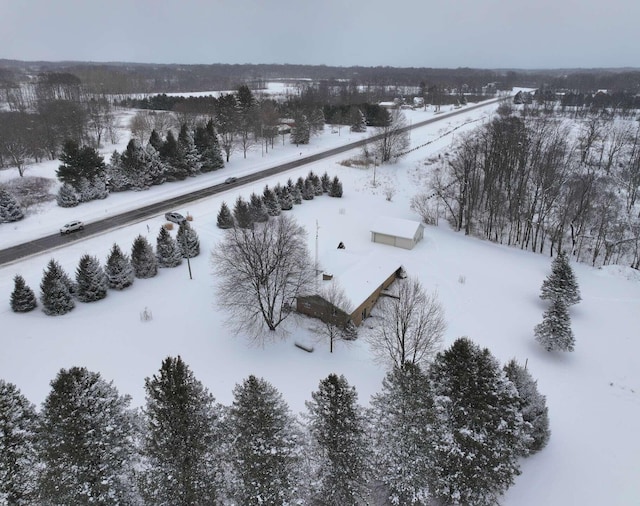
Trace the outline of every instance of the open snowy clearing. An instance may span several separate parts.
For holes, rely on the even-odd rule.
[[[423,182],[425,158],[443,153],[452,142],[451,134],[436,141],[443,133],[468,122],[453,135],[484,120],[482,109],[412,132],[412,145],[435,142],[415,151],[396,165],[377,167],[375,188],[372,169],[347,168],[336,163],[350,156],[343,155],[213,197],[175,211],[192,214],[203,254],[191,261],[193,280],[189,279],[186,263],[174,269],[163,269],[155,279],[139,280],[122,292],[111,291],[105,300],[91,304],[77,303],[75,310],[61,317],[48,317],[39,309],[27,314],[13,314],[8,303],[15,274],[21,274],[37,294],[44,266],[53,257],[72,275],[82,254],[89,253],[104,261],[114,241],[127,252],[138,233],[146,236],[153,245],[163,218],[159,216],[0,269],[0,377],[15,384],[38,406],[48,394],[50,382],[61,367],[82,366],[97,371],[140,406],[144,404],[144,378],[154,374],[165,356],[180,354],[220,403],[230,404],[233,386],[251,373],[265,378],[281,391],[294,412],[300,412],[320,380],[332,372],[343,374],[357,388],[362,405],[379,389],[385,371],[372,362],[364,336],[376,317],[364,321],[359,340],[349,345],[340,342],[332,355],[327,343],[316,343],[308,319],[291,319],[287,326],[288,338],[266,343],[264,347],[249,346],[244,336],[234,336],[224,324],[225,316],[215,305],[217,294],[208,252],[223,235],[214,223],[222,201],[232,204],[239,194],[246,198],[253,192],[311,171],[339,176],[344,188],[344,198],[317,197],[289,211],[308,231],[309,250],[314,257],[317,227],[319,260],[342,240],[350,252],[378,252],[400,261],[410,276],[417,276],[428,290],[437,290],[448,320],[445,346],[464,335],[489,348],[502,363],[514,357],[527,365],[548,402],[552,434],[548,447],[523,463],[521,475],[501,503],[508,506],[569,505],[628,505],[640,503],[640,438],[636,427],[640,414],[640,380],[638,332],[640,281],[637,271],[615,266],[599,269],[573,264],[584,300],[570,309],[577,350],[570,354],[548,354],[533,340],[533,327],[540,322],[545,306],[538,296],[541,283],[550,270],[549,257],[481,241],[451,231],[442,220],[439,227],[426,227],[424,240],[411,251],[370,243],[369,226],[379,215],[417,220],[408,203]],[[78,217],[88,222],[190,188],[222,181],[227,177],[324,149],[355,135],[343,128],[340,135],[327,132],[303,148],[281,144],[265,158],[255,149],[245,161],[238,152],[223,170],[180,183],[163,185],[146,192],[111,195],[108,199],[65,210],[49,204],[22,221],[0,227],[0,248],[55,231],[65,222]],[[29,168],[27,175],[54,174],[57,161]],[[307,353],[294,346],[295,340],[314,344],[315,352]],[[140,315],[146,308],[153,314],[151,321],[142,321]],[[391,202],[384,197],[388,186],[396,190]],[[417,110],[413,120],[425,119],[427,114]]]

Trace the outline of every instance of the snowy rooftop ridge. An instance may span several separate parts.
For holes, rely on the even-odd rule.
[[[415,236],[418,228],[424,227],[421,223],[411,220],[399,218],[383,217],[378,217],[371,226],[370,231],[376,233],[394,236],[407,239],[413,239]]]

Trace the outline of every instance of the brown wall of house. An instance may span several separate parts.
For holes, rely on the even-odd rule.
[[[366,309],[366,318],[370,315],[372,309],[380,296],[381,292],[392,284],[398,275],[398,271],[396,271],[385,280],[367,299],[367,300],[352,312],[351,317],[354,324],[359,327],[363,320],[363,313]]]

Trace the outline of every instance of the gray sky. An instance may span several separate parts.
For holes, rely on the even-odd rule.
[[[414,67],[534,68],[640,67],[639,0],[367,0],[141,0],[0,0],[0,58],[55,61],[66,60],[165,63],[274,63]]]

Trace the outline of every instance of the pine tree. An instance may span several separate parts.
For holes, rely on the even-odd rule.
[[[422,373],[417,365],[406,363],[403,368],[396,367],[385,376],[381,392],[373,396],[371,403],[374,467],[376,471],[375,479],[391,504],[414,505],[423,505],[429,496],[428,479],[430,471],[432,434],[434,421],[433,403],[429,378]]]
[[[332,197],[341,198],[343,194],[343,189],[342,184],[339,180],[337,176],[335,176],[331,184],[329,192],[329,196]]]
[[[268,221],[269,215],[266,207],[262,197],[253,192],[250,197],[248,204],[252,222],[256,223],[260,223]]]
[[[69,184],[65,183],[60,188],[56,196],[56,201],[58,206],[66,208],[73,207],[77,206],[80,202],[80,199],[75,189]]]
[[[566,304],[562,296],[552,300],[550,307],[543,313],[543,321],[534,327],[534,331],[535,339],[548,351],[574,351],[575,339],[571,327],[570,315]]]
[[[317,134],[324,130],[325,121],[325,117],[323,112],[321,108],[315,108],[312,112],[310,116],[310,122],[311,130],[313,134]]]
[[[308,144],[310,140],[311,126],[308,119],[306,115],[302,114],[296,114],[294,120],[295,118],[295,124],[291,130],[291,142],[296,145],[303,144]]]
[[[568,256],[565,251],[561,251],[552,262],[552,272],[542,283],[540,298],[542,299],[553,300],[557,298],[561,298],[568,307],[581,301],[580,291],[573,271],[569,262]]]
[[[134,241],[132,247],[131,258],[131,262],[134,272],[135,277],[144,279],[156,276],[158,271],[158,261],[151,245],[146,238],[139,234]]]
[[[284,186],[281,191],[279,198],[280,206],[282,210],[291,210],[293,207],[294,201],[288,186]]]
[[[192,131],[188,127],[186,123],[182,123],[178,138],[178,142],[179,148],[183,155],[185,170],[189,176],[196,176],[200,171],[202,163],[201,161],[200,154],[195,145]]]
[[[238,227],[243,228],[253,228],[253,223],[250,211],[249,206],[245,200],[239,195],[235,204],[233,213],[235,222]]]
[[[109,184],[109,191],[114,192],[127,191],[130,187],[130,182],[125,172],[120,153],[115,149],[110,158],[109,163],[106,168],[106,178]]]
[[[511,382],[515,385],[520,401],[520,408],[525,424],[525,432],[529,435],[529,440],[526,446],[526,450],[525,455],[531,455],[543,449],[547,444],[550,437],[548,410],[545,396],[541,395],[538,390],[537,383],[532,377],[525,367],[521,366],[514,358],[509,363],[504,366],[505,373]]]
[[[20,313],[25,313],[34,309],[37,305],[37,300],[33,291],[26,283],[23,277],[17,274],[14,278],[14,291],[11,293],[10,302],[11,309],[15,312]]]
[[[0,223],[5,223],[18,221],[24,218],[24,214],[20,206],[14,197],[7,191],[3,189],[0,189]]]
[[[158,266],[161,268],[171,268],[176,267],[182,263],[182,256],[181,251],[177,243],[167,230],[163,227],[161,227],[157,240],[156,247],[156,255],[158,262]]]
[[[323,192],[324,193],[329,193],[331,186],[331,180],[327,172],[325,171],[321,177],[321,184]]]
[[[182,258],[194,258],[200,254],[200,245],[197,233],[190,225],[188,221],[184,221],[180,225],[177,233],[176,240],[181,251]]]
[[[153,178],[151,172],[150,161],[145,150],[136,139],[131,139],[121,157],[121,166],[128,183],[129,188],[138,191],[149,189],[153,182]]]
[[[41,292],[40,300],[43,306],[43,310],[45,314],[53,316],[62,315],[72,310],[75,306],[72,295],[73,291],[73,286],[68,276],[57,262],[52,259],[49,262],[44,272],[40,286]]]
[[[244,506],[259,505],[272,506],[288,504],[294,493],[298,438],[294,426],[294,419],[280,393],[269,383],[252,375],[233,389],[234,400],[229,412],[229,436],[231,440],[229,455],[232,476],[230,493],[237,503]]]
[[[158,153],[162,147],[163,143],[163,142],[159,134],[156,129],[153,129],[151,133],[148,141],[148,145],[152,146]]]
[[[314,461],[315,475],[313,481],[313,494],[315,503],[331,506],[356,505],[363,500],[368,476],[368,464],[367,459],[369,452],[364,416],[357,402],[357,394],[355,388],[349,385],[345,377],[332,374],[320,382],[318,391],[312,393],[312,401],[306,401],[308,412],[308,427],[313,443],[313,454],[310,458]]]
[[[57,177],[63,183],[69,184],[79,193],[82,180],[91,181],[97,178],[104,179],[105,167],[104,159],[96,149],[90,146],[80,146],[75,140],[68,140],[64,143],[60,158],[61,164],[56,172]]]
[[[323,189],[321,179],[312,171],[310,171],[307,177],[308,181],[309,179],[313,185],[314,191],[314,195],[317,196],[321,196],[323,193]]]
[[[302,204],[302,194],[300,189],[297,185],[293,187],[292,193],[292,197],[294,204],[298,204],[296,205]]]
[[[438,354],[430,369],[430,376],[433,387],[435,412],[437,416],[434,431],[430,485],[430,494],[444,503],[451,502],[481,506],[495,505],[502,494],[513,484],[515,476],[520,474],[518,459],[523,452],[528,439],[525,430],[517,391],[488,349],[482,349],[466,338],[460,338],[447,350]]]
[[[147,172],[152,185],[160,185],[166,181],[166,167],[157,150],[152,144],[148,144],[144,149],[145,164],[147,168]]]
[[[214,399],[179,356],[175,358],[168,357],[162,363],[159,373],[145,380],[146,401],[145,418],[145,432],[142,451],[144,460],[143,481],[143,494],[148,503],[157,505],[186,506],[207,506],[219,503],[220,427],[220,407],[214,405]]]
[[[15,506],[28,506],[36,503],[36,488],[38,461],[36,447],[37,435],[37,416],[34,405],[29,402],[20,392],[16,386],[0,379],[0,504]]]
[[[44,402],[41,414],[40,443],[40,457],[43,463],[39,486],[40,496],[43,504],[60,505],[74,505],[91,504],[102,505],[133,504],[133,482],[131,478],[134,450],[132,443],[134,432],[134,414],[129,408],[130,399],[119,395],[118,390],[99,375],[84,368],[74,367],[68,370],[62,369],[51,383],[51,390]]]
[[[107,296],[107,277],[97,258],[86,254],[81,257],[76,273],[77,291],[77,298],[82,302],[91,302],[103,299]]]
[[[311,200],[314,198],[315,194],[315,186],[312,180],[308,178],[305,181],[304,187],[302,190],[302,196],[303,200]]]
[[[266,185],[263,191],[263,195],[262,199],[269,215],[273,217],[281,215],[281,208],[279,200],[275,192]]]
[[[194,136],[194,141],[196,148],[199,152],[202,163],[201,172],[207,172],[219,169],[224,167],[224,161],[214,125],[212,120],[209,120],[206,125],[197,127]]]
[[[166,167],[166,173],[167,181],[177,181],[184,180],[189,174],[184,158],[184,154],[181,149],[172,131],[170,129],[160,151],[159,149],[160,156]]]
[[[86,202],[98,199],[103,199],[107,197],[109,192],[108,191],[106,183],[106,174],[95,177],[91,180],[84,178],[81,179],[77,193],[80,202]]]
[[[227,204],[223,201],[219,212],[217,216],[217,224],[218,228],[225,229],[233,228],[234,224],[235,224],[233,216]]]
[[[356,132],[360,133],[362,132],[366,132],[367,126],[366,122],[366,118],[361,109],[356,106],[352,106],[349,119],[351,124],[350,129],[352,132]]]
[[[108,287],[117,290],[122,290],[132,285],[135,279],[134,271],[129,258],[128,255],[124,254],[118,245],[114,243],[106,262],[105,271],[107,279]]]

